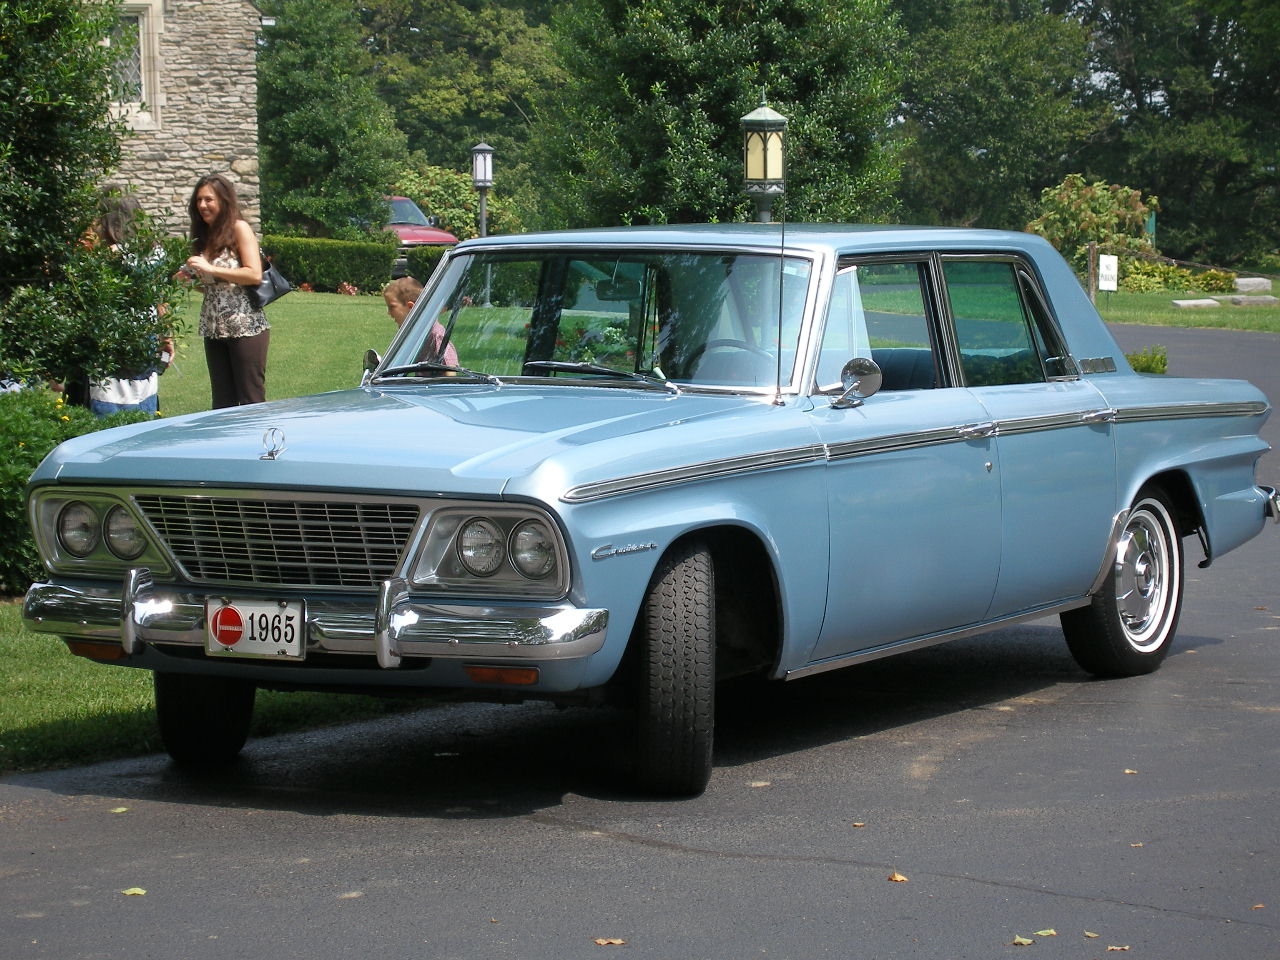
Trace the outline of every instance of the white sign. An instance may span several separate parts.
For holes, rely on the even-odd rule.
[[[1103,291],[1118,291],[1118,257],[1114,255],[1107,255],[1103,254],[1098,256],[1098,290]]]

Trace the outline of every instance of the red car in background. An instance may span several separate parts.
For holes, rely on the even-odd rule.
[[[427,216],[411,199],[401,196],[389,196],[388,200],[390,208],[389,220],[385,228],[396,233],[399,240],[397,258],[393,265],[392,276],[399,277],[407,274],[407,255],[410,248],[425,245],[450,246],[458,243],[458,238],[449,232],[438,228],[436,218]]]

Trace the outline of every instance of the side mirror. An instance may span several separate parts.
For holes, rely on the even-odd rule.
[[[361,386],[366,385],[371,379],[373,373],[381,363],[381,358],[376,350],[369,348],[364,355],[363,368],[363,372],[361,380]]]
[[[833,409],[844,409],[858,406],[881,389],[883,378],[882,371],[874,361],[868,358],[856,357],[848,361],[841,370],[842,393],[830,403]]]

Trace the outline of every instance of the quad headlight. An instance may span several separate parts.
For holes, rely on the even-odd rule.
[[[66,552],[79,559],[88,558],[100,543],[101,519],[98,513],[88,504],[82,501],[72,501],[64,506],[58,514],[57,521],[57,533],[59,542]]]
[[[483,596],[502,594],[533,597],[559,597],[566,592],[568,584],[567,552],[556,524],[536,508],[496,506],[479,514],[474,507],[443,507],[433,515],[410,579],[415,585]]]
[[[125,496],[98,490],[68,491],[62,488],[50,487],[33,492],[31,507],[31,520],[42,557],[51,567],[68,572],[95,572],[113,574],[124,570],[126,564],[141,563],[155,571],[167,571],[171,566],[152,541],[138,514],[130,507]]]

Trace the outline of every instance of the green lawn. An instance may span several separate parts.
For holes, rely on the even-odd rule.
[[[1198,328],[1223,328],[1280,333],[1280,304],[1263,306],[1236,306],[1225,303],[1217,308],[1174,308],[1171,301],[1175,299],[1203,299],[1207,296],[1201,293],[1165,291],[1139,294],[1099,292],[1096,307],[1107,322]]]
[[[267,371],[267,391],[269,400],[350,387],[359,384],[365,351],[370,347],[384,353],[396,330],[380,296],[346,296],[335,294],[293,292],[265,309],[272,326]],[[165,373],[160,384],[160,410],[165,417],[209,409],[210,397],[209,382],[198,325],[201,297],[193,293],[178,308],[185,321],[185,332],[179,340],[175,366]]]

